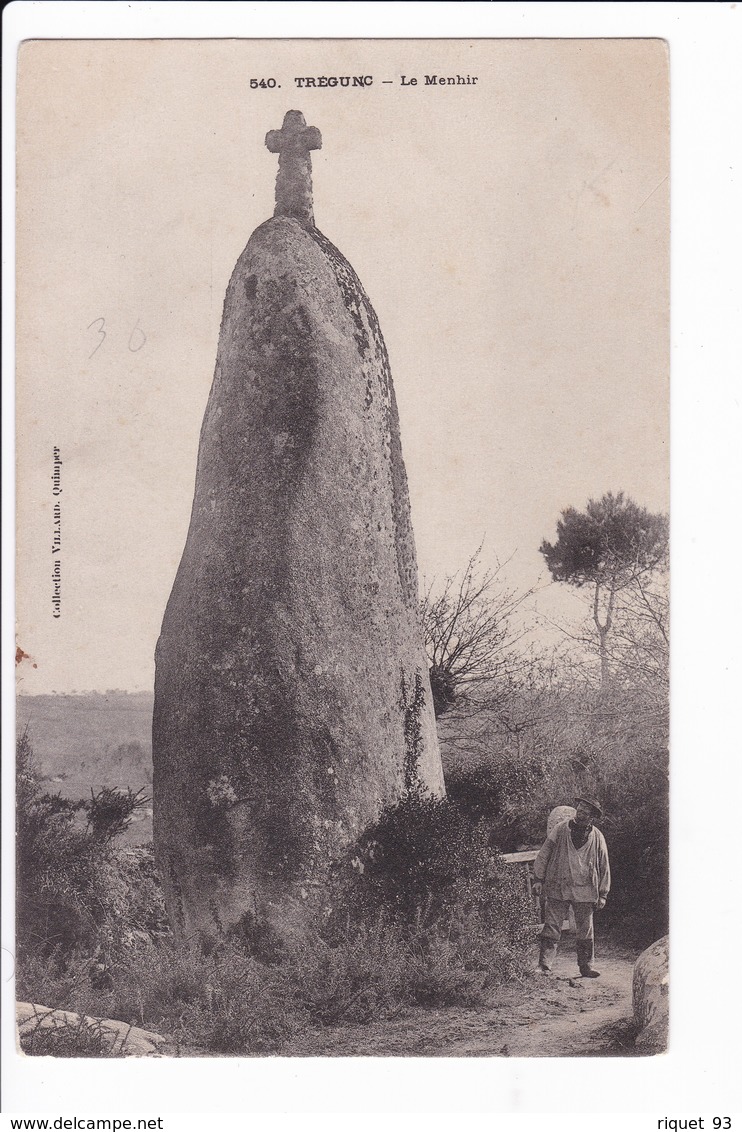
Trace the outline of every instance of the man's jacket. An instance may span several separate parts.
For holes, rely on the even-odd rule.
[[[570,820],[556,826],[547,838],[536,859],[534,866],[535,879],[543,882],[545,897],[549,899],[585,903],[597,903],[598,899],[607,897],[611,882],[609,861],[606,843],[602,833],[593,825],[584,844],[580,849],[575,849],[570,832]]]

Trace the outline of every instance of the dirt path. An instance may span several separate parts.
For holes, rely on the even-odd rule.
[[[594,966],[602,973],[599,979],[579,978],[572,949],[568,943],[555,963],[553,976],[528,975],[524,984],[506,987],[492,1004],[480,1008],[408,1009],[392,1019],[367,1025],[348,1025],[307,1032],[280,1052],[285,1056],[512,1056],[581,1056],[623,1052],[611,1035],[630,1029],[633,958],[613,953],[597,958]]]

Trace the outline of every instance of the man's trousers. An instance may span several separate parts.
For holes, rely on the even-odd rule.
[[[541,936],[541,965],[546,968],[550,968],[557,951],[558,944],[561,938],[563,922],[568,915],[570,903],[574,912],[576,931],[576,939],[578,954],[580,950],[588,960],[592,961],[594,936],[593,923],[594,904],[590,903],[571,902],[547,897],[545,901],[545,921]]]

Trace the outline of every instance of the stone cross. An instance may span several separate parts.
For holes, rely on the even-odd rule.
[[[292,110],[286,113],[281,130],[270,130],[266,135],[265,144],[270,152],[280,154],[276,184],[276,200],[274,216],[293,217],[314,226],[310,151],[320,149],[322,145],[321,132],[315,127],[307,127],[303,113]]]

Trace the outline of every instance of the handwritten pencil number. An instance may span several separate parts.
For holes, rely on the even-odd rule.
[[[97,351],[103,344],[107,336],[105,329],[105,319],[101,317],[94,320],[88,325],[87,329],[90,330],[97,325],[97,333],[100,335],[100,339],[97,344],[89,355],[87,360],[90,360]]]
[[[88,325],[87,330],[92,330],[99,335],[99,340],[88,357],[89,361],[102,346],[108,335],[106,328],[106,321],[104,317],[100,317],[95,319]],[[147,338],[139,323],[138,319],[129,336],[128,343],[128,348],[130,352],[139,352],[147,342]]]
[[[131,352],[138,352],[145,344],[147,340],[145,335],[139,325],[139,319],[137,322],[131,333],[129,338],[128,347]]]

